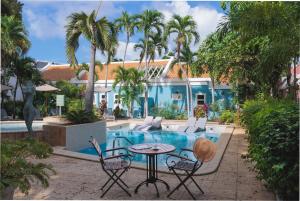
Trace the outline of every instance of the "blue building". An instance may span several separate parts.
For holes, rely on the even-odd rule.
[[[233,94],[229,85],[224,82],[220,85],[216,85],[214,90],[212,89],[211,80],[208,74],[204,74],[199,77],[193,77],[189,74],[187,79],[184,75],[182,79],[177,75],[180,68],[178,64],[171,68],[172,58],[168,59],[162,60],[156,60],[150,63],[148,69],[149,74],[148,79],[149,83],[148,88],[148,110],[149,114],[153,114],[158,108],[169,108],[180,113],[186,113],[186,115],[191,115],[194,107],[205,104],[210,105],[213,101],[232,105]],[[113,91],[112,86],[114,79],[114,70],[123,65],[123,62],[113,62],[107,66],[108,72],[106,72],[106,65],[104,64],[104,69],[96,68],[96,71],[98,79],[95,83],[94,103],[96,107],[99,107],[103,99],[107,99],[107,106],[109,111],[112,111],[118,104],[118,85]],[[48,65],[42,71],[43,79],[53,82],[60,80],[68,80],[72,83],[79,85],[87,83],[88,75],[84,70],[76,76],[73,68],[69,67],[69,65]],[[139,101],[134,103],[134,117],[138,117],[143,116],[144,110],[144,94],[140,94],[137,98]],[[145,70],[144,63],[141,64],[137,61],[126,61],[124,65],[125,68],[138,68],[141,70]],[[122,105],[122,100],[120,106],[123,110],[127,110],[126,106]],[[188,101],[187,95],[187,91],[190,91],[190,101]],[[214,99],[212,96],[214,93]]]

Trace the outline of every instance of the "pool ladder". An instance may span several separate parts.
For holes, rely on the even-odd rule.
[[[133,142],[131,141],[127,138],[123,136],[118,136],[114,138],[113,143],[113,149],[117,148],[116,147],[116,142],[118,142],[118,146],[120,146],[120,139],[124,140],[131,145],[133,145]],[[113,157],[115,153],[115,152],[114,150],[112,153]]]

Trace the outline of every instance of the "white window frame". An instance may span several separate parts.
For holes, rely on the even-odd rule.
[[[196,98],[196,105],[200,105],[198,103],[198,95],[203,95],[204,96],[203,101],[205,105],[206,103],[206,94],[204,93],[197,93],[196,96],[195,100]]]

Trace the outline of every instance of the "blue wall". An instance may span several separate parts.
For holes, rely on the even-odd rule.
[[[181,85],[167,85],[163,86],[161,85],[157,85],[149,86],[148,100],[149,112],[151,112],[153,107],[166,107],[166,105],[170,105],[175,104],[178,106],[179,110],[183,112],[187,110],[186,97],[186,85],[185,84]],[[196,94],[201,93],[206,95],[206,101],[205,99],[206,104],[212,104],[212,99],[211,90],[208,85],[192,85],[191,87],[192,91],[192,95],[193,107],[197,106],[196,105]],[[230,105],[232,105],[233,94],[230,89],[215,89],[215,101],[219,100],[224,101]],[[140,104],[136,102],[134,104],[134,117],[141,113],[143,114],[144,99],[142,95],[139,96]],[[114,108],[114,94],[118,94],[118,87],[116,87],[116,90],[108,93],[108,108]],[[182,100],[172,100],[171,94],[178,93],[182,94]],[[100,96],[95,92],[95,99],[100,101]],[[95,102],[98,108],[98,101]],[[126,106],[121,106],[126,110]]]

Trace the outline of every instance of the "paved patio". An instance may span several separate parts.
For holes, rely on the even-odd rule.
[[[245,136],[244,130],[240,128],[236,128],[222,160],[220,167],[216,173],[205,176],[194,177],[206,194],[203,195],[197,191],[195,186],[189,182],[189,187],[198,199],[221,200],[225,199],[230,200],[275,200],[274,194],[266,189],[262,183],[256,179],[256,174],[249,170],[250,164],[241,158],[242,154],[246,153],[247,149],[247,142]],[[32,189],[27,196],[17,191],[15,195],[14,199],[100,199],[101,192],[100,188],[107,178],[98,163],[52,155],[53,156],[43,162],[52,163],[58,174],[51,176],[50,183],[50,188],[44,189],[34,184]],[[139,182],[145,179],[145,171],[141,170],[131,169],[123,178],[129,186],[133,197],[128,197],[121,189],[116,186],[111,189],[103,199],[157,199],[154,186],[145,187],[141,187],[137,195],[132,192]],[[159,176],[170,184],[171,190],[178,182],[174,175],[160,173]],[[173,194],[172,199],[192,199],[186,192],[184,188],[181,188]],[[166,199],[167,192],[164,186],[159,185],[158,183],[161,197],[158,199]]]

